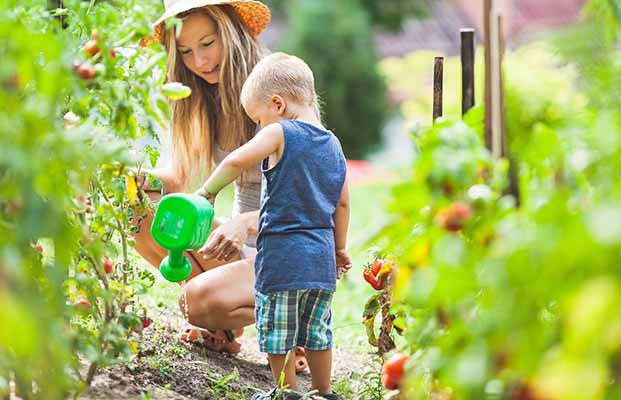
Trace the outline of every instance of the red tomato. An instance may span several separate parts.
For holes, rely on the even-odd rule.
[[[152,322],[152,321],[149,317],[143,316],[145,317],[141,317],[141,324],[143,329],[146,329]]]
[[[85,308],[89,308],[91,307],[91,303],[88,300],[88,299],[81,297],[82,298],[78,298],[74,303],[73,302],[74,306],[79,306]]]
[[[382,267],[385,262],[383,259],[379,259],[379,258],[375,260],[374,261],[371,268],[373,274],[376,275],[378,274]]]
[[[471,206],[467,203],[458,201],[450,205],[449,207],[439,211],[436,216],[440,225],[445,229],[452,232],[456,232],[462,229],[467,221],[472,218],[472,214],[473,214]]]
[[[383,374],[382,377],[382,383],[385,388],[389,390],[394,390],[398,389],[398,383],[391,379],[391,377],[387,374]]]
[[[88,63],[83,63],[76,66],[75,71],[76,75],[81,79],[85,80],[89,80],[93,79],[96,75],[96,73],[93,67]]]
[[[84,45],[83,50],[84,52],[92,57],[96,55],[100,52],[100,48],[96,41],[94,40],[90,40]]]
[[[117,55],[117,53],[115,49],[111,49],[110,48],[109,53],[112,58],[115,58]]]
[[[107,258],[106,258],[103,265],[105,273],[108,274],[112,273],[113,271],[113,264],[111,260]]]
[[[410,358],[410,356],[403,353],[396,353],[383,363],[383,370],[384,374],[388,376],[389,379],[399,385],[403,379],[404,373],[404,366]]]
[[[380,290],[384,289],[385,285],[385,281],[384,280],[380,281],[378,281],[376,276],[373,272],[373,267],[369,266],[367,266],[364,270],[363,272],[363,276],[366,281],[376,290]]]

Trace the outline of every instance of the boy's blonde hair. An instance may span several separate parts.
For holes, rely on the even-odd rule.
[[[269,102],[272,95],[279,95],[290,101],[301,105],[313,107],[319,112],[318,97],[315,90],[313,73],[308,65],[300,58],[280,52],[269,55],[258,62],[248,77],[242,88],[240,99],[243,105],[247,105],[252,102]]]

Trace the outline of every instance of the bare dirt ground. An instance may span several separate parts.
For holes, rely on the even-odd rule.
[[[246,329],[246,334],[240,338],[243,350],[235,356],[210,351],[199,345],[180,342],[177,338],[177,328],[169,326],[159,329],[149,328],[144,331],[143,349],[129,365],[113,367],[99,372],[95,378],[90,389],[79,398],[86,400],[108,399],[247,399],[258,390],[266,391],[274,386],[273,380],[265,355],[259,352],[253,326]],[[347,379],[353,373],[359,373],[371,356],[364,354],[351,354],[344,349],[334,348],[333,381]],[[298,374],[299,390],[304,391],[310,390],[310,373]]]

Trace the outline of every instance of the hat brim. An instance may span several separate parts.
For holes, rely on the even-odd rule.
[[[271,13],[269,7],[257,0],[233,0],[229,1],[225,0],[185,0],[177,3],[172,7],[168,8],[159,19],[152,24],[154,34],[141,40],[140,43],[143,47],[154,41],[161,42],[163,38],[165,21],[170,18],[189,10],[208,6],[223,5],[231,5],[242,20],[242,22],[252,36],[256,37],[265,30],[269,23],[271,18]]]

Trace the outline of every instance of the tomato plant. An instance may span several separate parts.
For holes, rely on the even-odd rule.
[[[155,19],[158,10],[141,2],[85,2],[74,0],[63,1],[63,8],[49,9],[50,2],[39,0],[11,1],[0,10],[0,110],[0,127],[5,134],[0,135],[0,324],[0,397],[4,396],[7,379],[13,380],[19,397],[60,399],[79,392],[83,385],[90,383],[98,369],[130,359],[138,350],[140,337],[133,330],[148,324],[139,317],[146,314],[138,296],[153,284],[153,274],[136,267],[130,253],[139,215],[153,206],[133,180],[144,163],[154,164],[159,154],[150,147],[139,153],[130,149],[129,142],[148,136],[155,138],[169,116],[168,103],[161,90],[164,79],[164,54],[159,44],[143,49],[137,43],[150,32],[150,21]]]
[[[548,66],[542,75],[530,73],[521,76],[520,85],[513,85],[508,64],[507,111],[509,150],[518,168],[520,207],[507,192],[508,160],[494,160],[483,145],[482,108],[474,108],[463,121],[446,120],[413,133],[416,152],[410,177],[394,187],[391,208],[393,216],[381,239],[388,243],[382,251],[393,255],[399,266],[395,281],[392,312],[404,312],[394,322],[403,326],[405,341],[397,346],[413,358],[400,389],[404,398],[429,398],[440,392],[462,399],[502,398],[515,399],[612,399],[621,395],[619,368],[620,341],[609,339],[618,335],[621,275],[616,263],[621,247],[616,222],[621,214],[621,185],[606,174],[621,167],[621,146],[606,139],[621,137],[621,120],[617,87],[609,77],[619,75],[619,63],[612,60],[619,56],[618,10],[611,2],[595,0],[586,8],[588,19],[577,27],[563,61],[572,67]],[[566,96],[552,96],[549,88],[539,88],[542,77],[561,74]],[[577,57],[571,50],[576,42],[590,59]],[[591,43],[603,34],[610,40],[597,49]],[[593,70],[593,56],[598,58],[599,67]],[[581,67],[580,80],[572,70]],[[397,384],[385,377],[388,387]],[[583,104],[578,113],[575,104]]]

